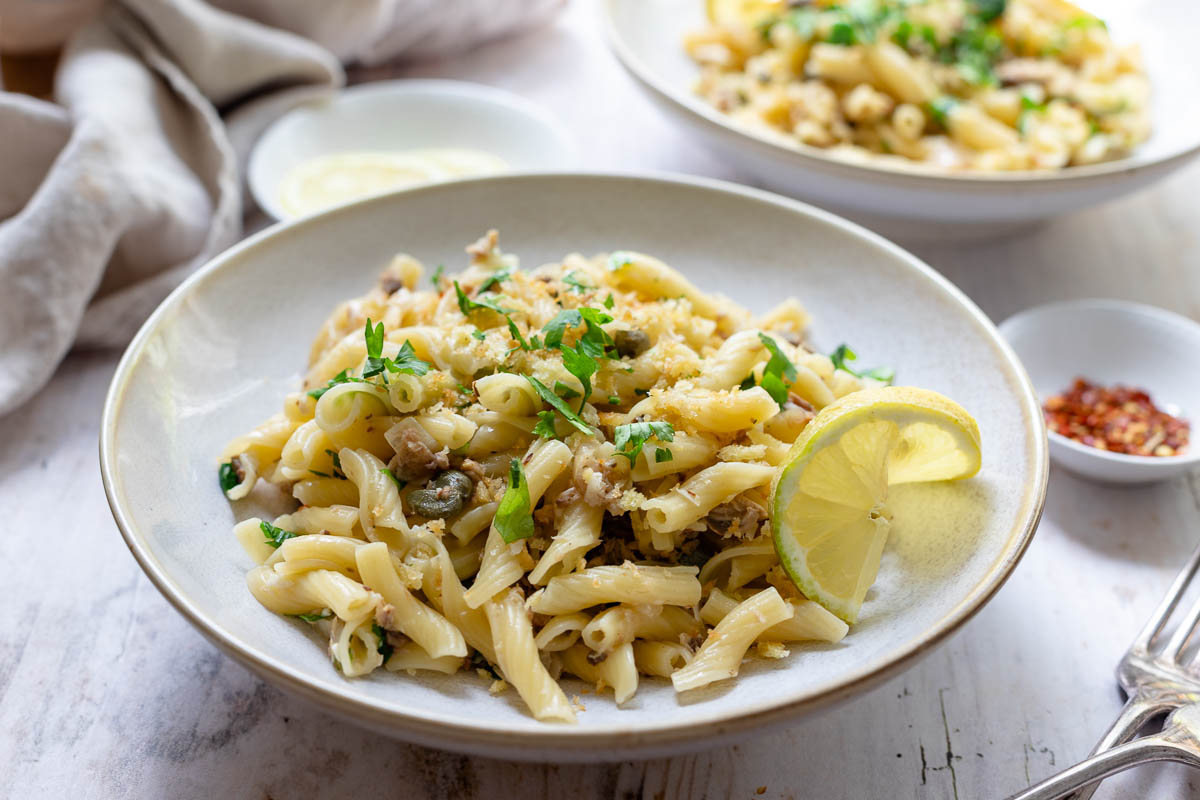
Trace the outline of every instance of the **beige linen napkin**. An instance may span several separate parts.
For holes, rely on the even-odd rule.
[[[57,74],[54,104],[0,91],[0,368],[0,415],[20,405],[44,385],[71,346],[108,347],[124,345],[153,309],[190,271],[241,237],[242,203],[239,159],[268,121],[301,100],[344,83],[340,60],[369,62],[457,50],[548,17],[562,0],[188,0],[123,0],[113,3],[67,43]]]

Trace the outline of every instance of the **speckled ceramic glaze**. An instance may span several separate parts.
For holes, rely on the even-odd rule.
[[[663,111],[733,162],[776,190],[854,214],[880,228],[906,238],[985,235],[1107,201],[1142,187],[1182,166],[1200,151],[1200,105],[1194,102],[1196,74],[1200,71],[1200,50],[1193,45],[1200,30],[1200,6],[1187,0],[1091,0],[1086,7],[1108,21],[1117,41],[1140,43],[1152,85],[1153,136],[1128,158],[1097,165],[1043,172],[950,174],[920,173],[890,166],[875,159],[856,164],[833,158],[820,148],[778,142],[737,125],[691,91],[699,71],[683,50],[683,36],[706,25],[705,0],[605,0],[601,3],[610,41],[619,58]]]
[[[971,616],[1003,582],[1032,536],[1042,507],[1047,475],[1045,436],[1035,395],[1018,361],[981,312],[948,282],[908,253],[832,215],[765,193],[708,180],[588,175],[519,175],[439,185],[377,198],[264,232],[214,260],[171,295],[131,344],[113,379],[102,422],[101,465],[113,513],[134,555],[163,594],[215,644],[266,678],[361,723],[412,741],[484,754],[529,759],[601,760],[651,756],[716,745],[862,692],[922,654]],[[739,678],[678,697],[667,680],[645,679],[635,698],[618,710],[609,696],[585,695],[586,711],[575,726],[536,723],[512,690],[495,697],[474,673],[414,678],[383,673],[347,681],[331,667],[324,645],[302,623],[269,613],[255,602],[243,583],[250,562],[231,533],[232,524],[255,509],[225,501],[216,483],[217,454],[225,442],[279,409],[284,393],[298,387],[312,336],[336,302],[363,293],[397,250],[455,271],[466,262],[463,247],[491,226],[500,229],[502,246],[531,267],[576,251],[640,250],[660,256],[705,289],[722,292],[758,311],[794,294],[815,314],[811,343],[823,351],[849,341],[866,363],[896,365],[900,382],[936,389],[960,401],[980,422],[984,459],[981,475],[961,484],[901,487],[894,492],[895,532],[859,623],[840,645],[795,646],[786,660],[747,660]],[[568,681],[568,694],[578,694],[584,685]]]

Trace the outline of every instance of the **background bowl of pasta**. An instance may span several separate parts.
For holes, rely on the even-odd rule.
[[[1039,403],[1019,362],[986,317],[957,288],[909,254],[849,222],[797,202],[720,181],[585,174],[517,175],[449,183],[378,197],[259,233],[192,275],[147,322],[118,367],[102,418],[101,465],[113,515],[137,560],[162,593],[216,646],[272,682],[381,733],[460,751],[525,759],[609,760],[653,756],[727,742],[863,692],[924,654],[969,618],[997,591],[1029,543],[1044,501],[1048,467]],[[257,562],[230,531],[241,520],[292,512],[289,524],[299,525],[294,502],[256,491],[231,504],[218,483],[218,455],[228,443],[277,411],[281,401],[305,403],[302,380],[312,337],[333,310],[335,321],[364,307],[338,305],[392,278],[408,287],[418,276],[411,258],[393,260],[399,251],[444,269],[442,303],[455,314],[473,301],[455,300],[451,275],[492,256],[495,243],[485,236],[472,257],[462,247],[491,228],[499,229],[504,251],[520,257],[522,270],[612,251],[652,253],[674,269],[657,273],[763,314],[795,294],[812,316],[806,339],[816,353],[851,341],[864,360],[893,364],[900,382],[943,392],[963,404],[980,423],[983,469],[968,482],[899,486],[889,504],[896,518],[877,582],[868,594],[857,622],[838,644],[789,644],[790,653],[747,659],[736,678],[677,695],[671,681],[644,676],[635,694],[619,705],[564,674],[561,687],[574,699],[574,724],[536,720],[513,689],[492,695],[490,680],[460,659],[448,673],[378,669],[353,678],[362,661],[331,666],[328,630],[315,623],[270,612],[246,588]],[[355,483],[375,479],[379,473],[365,457],[313,468],[307,487],[316,493],[343,470]],[[431,345],[384,349],[379,368],[392,371],[395,391]],[[507,333],[466,331],[449,359]],[[560,442],[552,443],[527,463],[529,486],[538,482],[539,463],[557,457]],[[257,532],[244,542],[279,563]],[[492,612],[521,616],[520,607],[490,609],[493,626],[503,624]],[[542,611],[573,602],[542,595]],[[340,558],[334,550],[306,556],[330,564]],[[261,600],[272,588],[252,577],[249,583]],[[456,580],[441,572],[441,603]],[[338,382],[329,391],[331,400],[353,382]],[[367,544],[386,566],[386,547]],[[378,526],[380,503],[366,503]],[[362,347],[357,329],[345,347]]]
[[[605,0],[603,11],[611,45],[622,63],[664,112],[753,178],[774,189],[846,214],[898,238],[987,235],[1102,203],[1145,186],[1184,165],[1200,151],[1200,110],[1190,99],[1200,56],[1193,44],[1200,31],[1200,9],[1181,0],[1085,3],[1088,14],[1058,0],[1018,0],[1021,5],[1059,15],[1046,29],[1055,35],[1081,37],[1090,29],[1113,43],[1111,58],[1119,60],[1126,44],[1138,44],[1149,86],[1148,118],[1121,118],[1119,139],[1136,143],[1127,151],[1106,146],[1114,142],[1100,127],[1128,112],[1117,96],[1126,91],[1142,100],[1141,75],[1105,76],[1108,83],[1086,86],[1114,101],[1098,115],[1083,113],[1069,72],[1048,80],[1056,65],[1048,47],[1007,64],[986,62],[987,38],[957,63],[930,65],[939,59],[952,62],[962,41],[905,18],[902,4],[883,4],[900,10],[876,15],[880,36],[853,22],[798,34],[813,39],[799,55],[782,42],[732,70],[700,65],[728,57],[730,50],[710,26],[704,0]],[[923,79],[917,89],[906,85],[889,59],[920,63],[923,31],[932,43],[929,74],[963,82],[957,98]],[[779,29],[789,39],[812,22],[805,18]],[[960,10],[1005,4],[946,1]],[[798,3],[789,13],[807,14],[812,7]],[[965,92],[983,99],[960,103]],[[1124,69],[1137,73],[1136,58]],[[734,41],[735,66],[742,63]]]

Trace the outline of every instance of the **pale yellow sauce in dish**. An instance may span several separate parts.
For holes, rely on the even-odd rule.
[[[431,148],[392,152],[345,152],[316,157],[293,167],[285,176],[279,188],[279,200],[284,211],[291,216],[300,216],[362,198],[400,189],[451,179],[496,174],[511,169],[503,159],[484,151],[461,148]]]

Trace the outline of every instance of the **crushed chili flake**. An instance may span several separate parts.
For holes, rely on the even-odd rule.
[[[1140,389],[1118,385],[1110,387],[1099,386],[1077,377],[1070,389],[1047,399],[1043,407],[1047,426],[1053,431],[1083,444],[1117,453],[1142,456],[1171,456],[1183,453],[1188,445],[1190,426],[1188,421],[1171,415],[1157,408],[1146,391]]]

